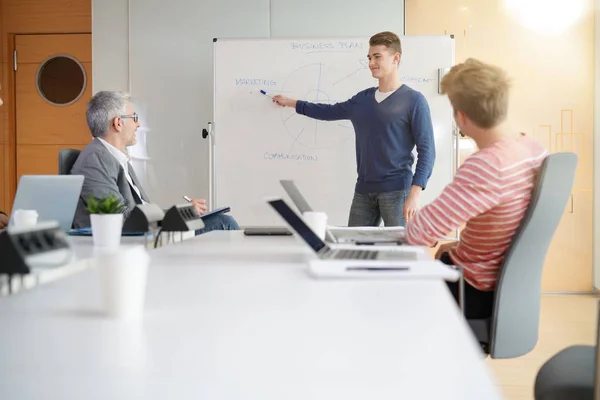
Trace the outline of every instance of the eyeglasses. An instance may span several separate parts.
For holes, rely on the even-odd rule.
[[[137,113],[133,113],[135,114],[126,115],[122,115],[119,117],[124,118],[132,118],[135,123],[137,123],[139,119],[139,117]]]

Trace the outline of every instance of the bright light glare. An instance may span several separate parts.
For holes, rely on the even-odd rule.
[[[509,13],[515,17],[521,24],[538,33],[545,34],[558,34],[563,32],[576,23],[583,15],[585,10],[586,0],[572,0],[568,1],[560,0],[504,0],[505,7]]]

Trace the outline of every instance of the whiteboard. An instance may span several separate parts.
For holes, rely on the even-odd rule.
[[[240,225],[281,225],[281,220],[265,201],[268,197],[281,196],[290,201],[279,183],[279,179],[293,179],[313,209],[327,212],[330,224],[345,226],[347,222],[357,176],[354,131],[349,120],[322,122],[297,114],[294,109],[278,107],[260,92],[261,88],[272,94],[281,94],[307,101],[330,103],[345,101],[361,90],[378,85],[367,67],[368,38],[324,38],[320,39],[214,39],[214,116],[212,130],[212,171],[211,189],[212,207],[228,205]],[[452,109],[447,97],[438,94],[439,72],[454,65],[454,40],[449,36],[401,36],[403,51],[400,67],[401,82],[424,94],[431,108],[436,150],[436,158],[432,175],[420,198],[420,206],[431,202],[452,179],[455,167]]]

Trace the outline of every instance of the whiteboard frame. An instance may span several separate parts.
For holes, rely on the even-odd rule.
[[[212,122],[208,123],[209,153],[209,201],[208,210],[216,208],[216,185],[215,181],[216,177],[215,148],[215,141],[212,127],[215,121],[216,97],[216,53],[215,49],[218,38],[213,38],[213,109]]]
[[[211,122],[208,122],[209,156],[209,209],[216,207],[217,201],[217,187],[216,170],[217,168],[215,158],[216,139],[215,128],[218,133],[218,127],[215,126],[216,98],[217,89],[216,68],[216,46],[219,38],[213,38],[213,117]],[[454,167],[452,173],[452,179],[456,176],[460,160],[460,134],[454,120],[452,120],[452,135],[454,142],[453,155]],[[279,37],[275,38],[223,38],[220,40],[227,40],[243,42],[245,41],[270,40],[297,40],[298,38]],[[453,56],[452,65],[456,65],[455,50],[455,38],[453,34],[445,35],[406,35],[406,26],[404,22],[402,37],[407,36],[427,36],[448,37],[452,39],[453,45]],[[460,235],[460,228],[457,228],[454,236],[447,237],[448,240],[458,240]],[[440,89],[441,80],[446,73],[442,74],[441,68],[438,72],[438,93]],[[330,38],[347,38],[345,37],[333,36]],[[313,40],[318,38],[304,38],[309,40]],[[404,7],[406,10],[406,3]]]

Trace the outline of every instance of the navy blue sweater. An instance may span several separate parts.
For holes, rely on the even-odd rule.
[[[331,121],[348,119],[352,122],[355,132],[357,169],[358,177],[355,189],[357,193],[380,193],[410,189],[412,184],[425,188],[431,175],[435,159],[435,148],[432,122],[428,102],[422,94],[406,85],[403,85],[379,104],[375,99],[376,88],[370,88],[360,92],[347,101],[330,105],[297,101],[296,112],[315,119]],[[412,151],[416,144],[418,158],[414,176],[412,172],[412,167],[415,161]]]

